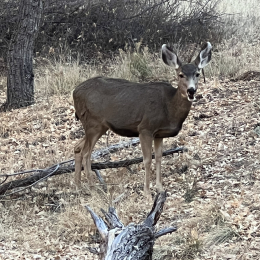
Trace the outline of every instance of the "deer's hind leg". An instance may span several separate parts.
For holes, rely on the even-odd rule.
[[[85,140],[84,145],[82,151],[82,162],[87,179],[90,185],[92,185],[93,181],[93,179],[91,175],[91,154],[94,147],[99,138],[109,129],[100,125],[99,127],[97,127],[85,130]]]
[[[75,183],[78,188],[81,186],[81,178],[82,160],[83,158],[82,151],[85,144],[85,135],[84,138],[77,143],[74,148],[75,164]]]

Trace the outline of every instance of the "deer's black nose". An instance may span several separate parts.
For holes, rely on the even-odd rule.
[[[192,88],[190,88],[187,90],[188,94],[189,94],[193,96],[196,92],[196,89]]]
[[[187,88],[187,93],[189,101],[193,101],[194,99],[194,94],[196,93],[196,89],[194,88],[189,88],[188,90]]]

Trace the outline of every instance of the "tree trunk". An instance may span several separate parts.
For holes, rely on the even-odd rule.
[[[33,62],[33,56],[34,44],[39,28],[42,16],[43,10],[42,0],[20,0],[19,12],[17,22],[18,22],[17,29],[12,36],[8,52],[7,64],[8,68],[7,85],[7,100],[3,107],[6,109],[18,108],[21,107],[28,106],[34,103],[34,85]]]
[[[152,209],[142,224],[135,224],[131,223],[125,227],[119,219],[114,208],[110,207],[107,213],[101,209],[105,217],[106,222],[94,212],[90,207],[86,206],[94,222],[101,237],[102,241],[100,244],[99,249],[95,248],[87,248],[93,253],[99,255],[99,259],[104,260],[120,260],[124,259],[131,260],[152,260],[153,246],[156,239],[162,236],[177,231],[177,226],[162,229],[158,231],[154,228],[161,215],[166,198],[166,192],[159,192],[155,198]]]

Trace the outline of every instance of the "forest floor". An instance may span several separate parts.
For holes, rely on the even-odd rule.
[[[250,73],[236,81],[226,80],[222,81],[216,80],[200,84],[197,97],[179,135],[174,138],[167,138],[164,142],[164,150],[179,146],[185,146],[189,151],[181,154],[163,157],[162,165],[163,183],[168,195],[162,216],[158,223],[158,228],[178,225],[178,231],[157,240],[154,249],[154,259],[260,259],[260,84],[259,80]],[[100,208],[107,209],[110,204],[114,205],[122,222],[126,225],[131,222],[140,223],[152,208],[143,196],[144,169],[141,163],[127,168],[100,170],[108,186],[108,193],[103,192],[97,180],[95,187],[88,187],[87,181],[83,175],[83,186],[81,191],[76,191],[73,181],[74,173],[55,176],[19,193],[3,196],[0,200],[0,259],[96,259],[86,248],[94,243],[95,227],[84,206],[89,205],[96,213],[100,213]],[[75,143],[83,137],[83,130],[80,123],[75,120],[73,104],[69,95],[50,96],[38,95],[35,104],[29,107],[0,113],[1,122],[0,129],[0,174],[4,174],[23,171],[30,169],[42,169],[74,157],[73,150]],[[114,161],[141,156],[140,145],[108,155],[103,161]],[[98,141],[95,150],[100,149],[112,144],[130,140],[109,132]],[[153,170],[151,188],[154,196],[156,194],[155,183],[155,175]],[[2,93],[0,97],[0,103],[4,102],[6,96]],[[12,178],[25,178],[26,173]]]

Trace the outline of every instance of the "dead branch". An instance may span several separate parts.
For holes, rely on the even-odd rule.
[[[99,250],[91,248],[89,248],[90,252],[94,253],[99,255],[99,259],[104,260],[134,259],[135,260],[148,260],[152,259],[153,247],[155,240],[159,237],[177,230],[177,227],[171,227],[162,229],[157,232],[154,227],[159,219],[162,212],[164,203],[166,199],[166,192],[160,192],[156,197],[151,211],[142,224],[130,224],[126,227],[121,223],[116,213],[115,209],[110,207],[107,214],[103,209],[102,211],[105,216],[106,222],[100,217],[95,214],[90,207],[86,206],[97,228],[102,239]]]
[[[58,169],[59,165],[58,163],[55,167],[50,167],[52,168],[47,169],[48,173],[47,175],[40,179],[25,187],[10,193],[7,194],[10,195],[11,195],[15,193],[20,192],[28,188],[32,187],[32,186],[37,184],[38,182],[43,181],[43,180],[48,178],[49,177]]]
[[[15,180],[11,181],[0,186],[0,195],[4,195],[6,192],[16,188],[29,186],[27,188],[32,186],[32,185],[40,180],[47,180],[46,176],[51,177],[51,176],[60,175],[66,173],[70,173],[75,171],[74,160],[70,160],[63,163],[61,163],[54,165],[48,169],[38,170],[32,175],[28,177],[23,179]],[[91,167],[93,171],[94,170],[99,170],[103,169],[112,168],[126,167],[133,164],[137,164],[143,161],[143,157],[134,158],[134,159],[118,161],[110,162],[106,162],[92,163]],[[172,155],[170,154],[182,152],[186,149],[180,146],[179,148],[171,149],[163,152],[163,156]],[[5,177],[8,175],[1,175],[0,177]],[[154,154],[153,157],[154,159]]]
[[[112,153],[114,153],[120,150],[120,149],[127,148],[138,145],[140,142],[139,138],[134,138],[129,142],[122,142],[115,144],[109,146],[109,147],[94,151],[92,153],[91,157],[93,160],[101,158]],[[5,178],[0,184],[0,185],[4,183],[10,177],[24,174],[33,173],[35,174],[41,172],[45,170],[43,169],[31,169],[33,170],[28,170],[15,173],[8,174],[4,174],[0,175],[0,178]],[[75,160],[73,159],[69,159],[71,160],[62,161],[64,162],[59,163],[60,165],[69,164],[74,164]],[[98,177],[100,180],[102,184],[102,182],[101,180],[96,171],[97,178]],[[58,165],[55,165],[50,168],[55,167]]]
[[[127,148],[134,146],[137,146],[140,142],[139,138],[133,138],[131,141],[127,142],[122,142],[112,145],[109,146],[109,147],[95,151],[93,151],[91,157],[92,159],[96,159],[104,157],[104,156],[109,154],[114,153],[120,150],[120,149]]]
[[[106,192],[107,192],[107,186],[103,178],[100,173],[100,171],[96,169],[94,169],[94,171],[98,179],[102,186],[103,191]]]
[[[115,144],[109,146],[109,147],[98,150],[92,152],[91,159],[95,160],[96,159],[103,158],[103,157],[112,153],[114,153],[124,148],[128,148],[133,146],[137,146],[140,142],[139,138],[133,138],[131,141],[127,142],[122,142]],[[33,169],[31,170],[21,171],[21,172],[9,174],[4,174],[0,175],[0,179],[2,177],[8,177],[30,173],[34,173],[41,172],[45,169]],[[74,164],[74,159],[69,159],[71,160],[62,161],[64,162],[59,163],[60,165],[69,164]],[[4,180],[1,184],[5,182]]]

